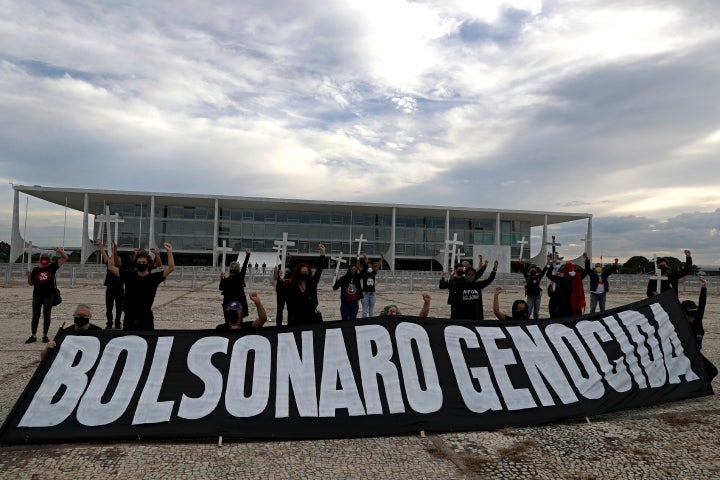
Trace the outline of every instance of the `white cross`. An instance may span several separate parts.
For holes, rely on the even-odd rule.
[[[522,236],[522,237],[521,241],[516,242],[519,244],[520,244],[520,250],[519,257],[519,261],[522,262],[524,246],[529,243],[529,242],[525,240],[525,236]]]
[[[363,233],[362,235],[361,233],[360,238],[355,239],[355,242],[358,242],[358,246],[357,257],[358,259],[360,256],[362,243],[367,242],[367,239],[364,239]]]
[[[661,293],[661,284],[662,280],[668,280],[668,276],[662,276],[661,271],[658,266],[657,263],[657,258],[658,257],[654,256],[653,260],[655,267],[655,272],[654,276],[651,276],[651,279],[655,279],[656,281],[656,293]]]
[[[280,262],[281,268],[284,268],[286,259],[287,249],[288,246],[295,246],[295,242],[288,241],[288,233],[283,231],[283,241],[273,241],[277,248],[280,254]],[[276,249],[275,247],[272,248]],[[239,262],[239,256],[238,259]]]
[[[233,248],[227,247],[227,240],[223,240],[222,245],[222,247],[216,247],[216,252],[221,252],[222,254],[222,259],[221,270],[224,270],[226,262],[226,253],[231,253]]]
[[[446,240],[445,242],[446,246],[452,246],[451,255],[451,268],[454,268],[456,263],[456,255],[463,255],[463,252],[460,252],[458,247],[463,245],[465,243],[457,240],[457,233],[453,233],[453,240]]]
[[[340,266],[343,263],[347,263],[345,262],[347,261],[342,258],[342,252],[340,252],[338,256],[339,257],[331,257],[331,260],[333,260],[337,262],[335,272],[336,279],[339,272]]]
[[[105,205],[105,214],[97,215],[95,218],[95,222],[99,223],[99,231],[98,238],[102,241],[105,226],[107,229],[107,243],[106,241],[108,252],[111,248],[111,236],[112,234],[111,223],[115,223],[115,230],[114,241],[117,245],[119,237],[119,223],[124,223],[124,220],[120,218],[118,213],[111,215],[109,213],[109,205]]]

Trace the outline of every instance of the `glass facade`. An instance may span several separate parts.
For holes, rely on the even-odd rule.
[[[299,255],[315,255],[318,243],[324,243],[329,254],[351,253],[357,250],[357,239],[362,234],[365,241],[362,250],[372,256],[389,251],[392,237],[392,215],[343,212],[313,212],[298,210],[248,209],[219,207],[218,212],[218,247],[225,240],[230,248],[237,251],[249,248],[255,251],[271,251],[285,231],[296,245],[288,250]],[[154,230],[157,243],[170,242],[176,251],[197,251],[209,253],[213,251],[214,208],[182,205],[163,205],[156,202],[154,210]],[[444,246],[446,221],[443,210],[438,216],[397,215],[395,230],[395,255],[400,258],[429,258],[439,255]],[[456,233],[464,245],[494,245],[497,234],[501,245],[510,245],[512,258],[519,257],[520,241],[524,236],[528,243],[524,248],[525,253],[530,251],[530,221],[501,220],[499,234],[494,219],[456,216],[450,215],[450,238]],[[110,215],[118,214],[123,221],[119,225],[118,245],[121,249],[146,248],[149,230],[149,204],[110,204]],[[96,202],[93,213],[97,216],[104,214],[105,204]],[[99,226],[96,220],[94,237],[99,235]]]

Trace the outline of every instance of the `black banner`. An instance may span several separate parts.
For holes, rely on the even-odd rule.
[[[237,335],[187,330],[145,332],[141,333],[102,331],[80,334],[60,334],[58,346],[40,366],[1,429],[0,442],[7,443],[202,437],[311,439],[387,435],[423,430],[438,431],[473,430],[535,424],[711,394],[712,389],[700,354],[675,296],[670,293],[600,314],[557,321],[456,321],[410,317],[373,318],[349,322],[330,322],[307,328],[263,328]]]

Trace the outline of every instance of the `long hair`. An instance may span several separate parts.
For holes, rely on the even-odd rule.
[[[299,279],[300,273],[303,267],[307,267],[309,275],[310,274],[312,274],[312,270],[310,265],[307,263],[303,262],[296,265],[293,270],[291,276],[290,283],[296,285],[299,283]]]

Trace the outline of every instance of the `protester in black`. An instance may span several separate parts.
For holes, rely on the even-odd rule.
[[[139,252],[136,256],[134,262],[137,271],[120,270],[114,263],[112,257],[108,257],[108,271],[121,278],[125,286],[125,315],[124,330],[154,330],[154,319],[152,307],[159,284],[163,282],[167,276],[173,272],[175,267],[171,244],[166,242],[164,246],[167,251],[168,266],[162,271],[150,273],[150,267],[151,259],[149,254],[145,252]],[[100,250],[104,252],[104,247],[100,245]]]
[[[360,301],[363,297],[363,291],[361,285],[361,277],[357,265],[350,265],[345,275],[336,279],[333,285],[333,290],[341,289],[341,300],[340,311],[342,320],[356,320]]]
[[[290,268],[290,254],[286,254],[285,265],[284,267],[278,266],[274,267],[273,278],[275,280],[276,298],[276,325],[278,326],[282,325],[283,319],[283,311],[287,302],[285,295],[287,289],[284,284],[289,283],[292,275],[292,271]]]
[[[657,293],[657,280],[653,279],[649,280],[647,288],[647,296],[651,297],[672,288],[677,299],[678,293],[678,283],[681,278],[692,273],[692,259],[690,250],[684,250],[686,257],[686,261],[683,269],[678,272],[671,272],[667,259],[663,258],[659,258],[657,261],[657,265],[660,271],[661,276],[666,276],[668,280],[661,280],[661,291]]]
[[[107,329],[113,328],[113,321],[116,329],[121,329],[121,318],[123,309],[124,293],[124,287],[121,279],[110,272],[106,271],[104,283],[106,289],[105,293]],[[113,260],[118,268],[122,268],[122,261],[119,256],[117,245],[113,242],[111,244]],[[107,265],[108,261],[108,254],[103,250],[101,252],[103,263]],[[97,238],[96,244],[102,244],[101,240]],[[115,312],[114,320],[113,318],[113,308]]]
[[[42,342],[49,342],[47,335],[51,321],[51,311],[55,300],[56,284],[56,272],[68,259],[67,255],[61,247],[55,247],[55,251],[59,257],[56,261],[51,262],[50,254],[46,253],[41,254],[39,261],[39,265],[32,270],[26,272],[28,285],[33,286],[31,327],[31,335],[24,343],[31,343],[36,342],[36,337],[41,311],[43,315],[43,333]]]
[[[689,324],[696,340],[699,349],[702,349],[702,342],[705,332],[703,324],[703,319],[706,305],[707,291],[707,282],[703,276],[698,276],[701,286],[698,304],[691,300],[681,302],[685,317]],[[718,369],[704,356],[702,356],[705,367],[709,375],[711,381],[718,373]]]
[[[475,319],[480,320],[484,319],[483,308],[482,295],[481,291],[494,281],[499,261],[495,261],[491,272],[487,279],[481,280],[479,276],[476,276],[476,270],[470,266],[465,272],[464,282],[456,281],[449,284],[449,288],[453,296],[455,314],[457,319]]]
[[[536,321],[539,317],[539,313],[541,302],[542,292],[541,283],[542,277],[546,274],[547,268],[547,264],[539,274],[537,272],[537,267],[533,265],[526,269],[523,264],[522,273],[525,279],[525,285],[526,303],[528,307],[528,318],[532,315]]]
[[[288,325],[296,325],[316,323],[322,323],[322,315],[318,308],[317,288],[325,263],[325,246],[320,243],[319,248],[320,255],[316,267],[315,273],[311,275],[311,269],[309,264],[303,262],[294,267],[290,282],[277,283],[277,287],[283,289],[283,293],[287,302],[288,310]]]
[[[92,316],[90,306],[83,304],[78,304],[73,315],[73,324],[67,327],[61,328],[67,331],[72,331],[78,333],[93,330],[102,330],[102,328],[89,322]],[[47,343],[45,348],[41,353],[41,359],[44,359],[50,351],[52,349],[56,347],[56,342],[52,340]]]
[[[229,266],[229,276],[225,277],[225,271],[221,272],[221,278],[219,288],[222,292],[223,297],[222,306],[224,312],[230,301],[239,301],[242,306],[244,314],[247,315],[248,309],[248,303],[244,289],[246,285],[245,281],[245,277],[250,256],[251,250],[247,247],[245,250],[246,255],[242,267],[235,261],[231,262]]]

